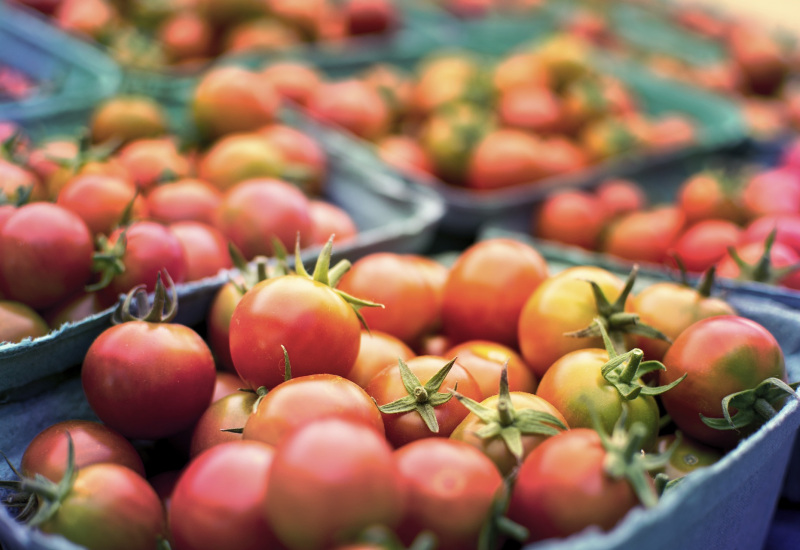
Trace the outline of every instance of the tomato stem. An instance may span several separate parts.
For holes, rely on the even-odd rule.
[[[763,398],[759,398],[755,400],[753,406],[754,410],[763,418],[767,420],[777,415],[777,410],[772,406],[770,402]]]

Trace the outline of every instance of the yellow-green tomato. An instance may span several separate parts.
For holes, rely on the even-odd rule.
[[[472,445],[480,450],[494,462],[500,472],[505,476],[515,467],[519,465],[519,461],[512,453],[507,444],[499,434],[491,437],[482,438],[475,433],[488,426],[486,422],[473,412],[470,412],[451,434],[451,438],[463,441]],[[569,428],[568,422],[558,409],[546,400],[534,394],[514,391],[509,393],[510,398],[513,409],[512,417],[518,417],[521,410],[532,410],[548,413],[552,415]],[[521,438],[522,460],[549,436],[538,434],[526,434],[522,433]],[[482,401],[480,405],[490,410],[497,410],[500,395],[494,395]]]
[[[642,444],[643,450],[653,450],[658,434],[660,415],[656,400],[652,396],[640,395],[630,400],[624,399],[616,388],[602,376],[602,368],[609,360],[608,351],[590,348],[571,352],[558,359],[547,371],[540,381],[537,395],[554,405],[565,417],[570,427],[575,428],[579,427],[594,428],[591,410],[595,412],[598,420],[606,433],[611,433],[622,412],[624,402],[627,406],[628,412],[627,428],[634,422],[642,422],[647,429],[647,435]]]
[[[680,478],[693,471],[713,464],[722,458],[724,453],[720,450],[709,446],[682,434],[679,442],[669,461],[661,471],[667,475],[671,480]],[[676,434],[668,434],[659,437],[657,441],[657,453],[664,452],[673,445],[676,438]]]

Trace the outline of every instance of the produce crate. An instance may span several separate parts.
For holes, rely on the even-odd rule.
[[[60,131],[71,131],[77,127],[82,112],[116,91],[121,81],[121,74],[115,63],[101,52],[90,46],[54,30],[50,25],[25,10],[18,9],[5,2],[0,2],[0,66],[6,66],[21,72],[32,81],[33,87],[29,96],[16,101],[0,101],[0,121],[7,120],[35,128],[44,125]]]
[[[617,550],[643,547],[658,549],[691,548],[761,548],[767,533],[789,459],[794,434],[800,425],[800,403],[790,399],[779,414],[714,465],[693,473],[666,494],[654,509],[634,509],[612,532],[604,533],[591,529],[565,540],[544,542],[526,546],[525,550]],[[0,407],[0,424],[10,427],[0,434],[0,447],[14,464],[18,464],[24,449],[37,432],[55,422],[71,418],[95,419],[83,395],[77,371],[73,369],[71,376],[37,396]],[[796,339],[800,331],[800,320],[795,313],[780,305],[767,303],[744,296],[731,295],[732,302],[746,316],[762,324],[776,336],[786,355],[788,369],[793,379],[800,379],[800,348]],[[48,550],[76,548],[60,538],[42,535],[17,524],[4,512],[0,512],[0,542],[9,550],[27,549]],[[557,258],[551,255],[550,264],[554,272],[574,264],[567,254]],[[644,285],[664,278],[663,274],[643,271],[638,285]],[[0,464],[0,477],[8,479],[11,473],[5,464]]]
[[[346,257],[354,259],[381,250],[403,253],[423,252],[429,246],[444,210],[442,202],[433,191],[418,188],[388,174],[374,174],[350,158],[346,150],[331,145],[327,147],[330,174],[323,197],[328,201],[341,207],[350,214],[360,231],[355,239],[334,246],[333,261]],[[16,344],[0,344],[0,403],[15,399],[18,394],[33,391],[48,377],[58,377],[71,367],[81,363],[86,351],[95,337],[110,324],[113,307],[77,323],[67,324],[46,336]],[[228,280],[229,272],[221,272],[217,276],[177,286],[180,303],[178,321],[189,326],[202,322],[215,293]],[[309,247],[300,254],[305,261],[312,262],[319,253],[319,247]]]
[[[745,130],[739,109],[735,104],[717,95],[671,80],[655,76],[637,63],[598,51],[591,61],[596,68],[618,77],[630,86],[640,100],[644,111],[652,115],[673,112],[687,114],[695,120],[699,129],[697,142],[690,146],[662,152],[642,153],[633,152],[574,173],[548,178],[531,183],[498,190],[476,191],[447,184],[433,177],[400,175],[418,186],[434,189],[445,201],[446,213],[441,225],[443,230],[453,234],[474,235],[480,225],[497,215],[512,215],[524,212],[536,205],[553,189],[568,187],[590,187],[609,176],[620,175],[647,167],[662,168],[689,157],[703,157],[721,149],[732,148],[745,141]],[[467,50],[493,58],[505,53],[522,43],[547,38],[554,30],[553,21],[545,17],[525,22],[526,32],[505,32],[491,23],[486,26],[476,25],[474,32],[465,33],[461,31],[438,47],[388,60],[391,64],[410,71],[428,55],[441,50]],[[330,125],[326,132],[322,124],[307,117],[304,126],[316,126],[327,135],[328,141],[351,142],[353,151],[373,170],[391,170],[386,164],[378,160],[373,146]],[[316,65],[322,72],[333,79],[345,78],[363,72],[371,64],[352,59]],[[261,67],[264,60],[250,58],[236,60],[252,68]]]

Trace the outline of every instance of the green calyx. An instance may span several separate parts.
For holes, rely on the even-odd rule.
[[[689,280],[687,271],[684,263],[682,259],[677,253],[673,251],[671,256],[679,270],[680,284],[685,287],[694,289],[700,297],[705,298],[710,297],[714,287],[716,274],[716,265],[711,265],[703,274],[696,287],[692,286]]]
[[[621,354],[617,353],[605,328],[599,320],[595,320],[603,338],[605,348],[609,356],[609,361],[602,367],[601,372],[608,383],[616,388],[621,397],[626,400],[632,400],[642,395],[648,395],[652,396],[659,395],[677,386],[687,376],[687,372],[680,378],[666,385],[654,387],[648,386],[641,381],[641,377],[651,372],[667,369],[662,363],[654,360],[644,361],[642,349],[636,348]]]
[[[722,406],[723,418],[712,418],[700,415],[702,421],[710,427],[720,430],[739,430],[751,426],[759,426],[777,414],[774,404],[789,396],[800,400],[800,396],[796,392],[800,382],[789,384],[777,378],[772,377],[766,379],[754,388],[731,394],[722,399]],[[731,416],[730,407],[736,408],[736,413]]]
[[[488,516],[482,527],[478,540],[478,550],[493,550],[501,547],[504,540],[509,539],[522,543],[528,539],[529,535],[528,529],[510,519],[506,516],[515,479],[516,469],[509,475],[504,477],[502,486],[493,499]]]
[[[238,270],[239,278],[232,274],[229,279],[240,293],[244,294],[260,282],[272,278],[289,274],[291,271],[288,265],[287,252],[281,241],[273,236],[272,244],[275,255],[275,262],[270,264],[270,259],[265,256],[258,256],[249,262],[234,243],[228,242],[228,248],[230,257],[234,266]]]
[[[385,550],[434,550],[437,546],[438,542],[434,533],[428,530],[421,531],[412,542],[410,546],[406,547],[399,539],[396,533],[391,529],[383,525],[376,524],[368,527],[362,531],[355,537],[353,542],[368,545],[376,545]]]
[[[663,453],[655,454],[646,454],[641,452],[642,444],[647,435],[647,428],[641,422],[634,422],[628,430],[625,429],[628,412],[627,406],[623,406],[622,412],[610,435],[605,432],[595,411],[591,411],[595,430],[599,435],[606,454],[604,461],[604,469],[609,476],[614,479],[626,479],[630,484],[642,504],[648,508],[655,506],[658,501],[658,493],[655,486],[652,482],[648,472],[664,467],[677,447],[678,440]]]
[[[104,234],[97,237],[97,250],[93,256],[92,271],[96,273],[100,273],[100,277],[99,281],[93,284],[84,286],[87,292],[92,292],[100,290],[108,286],[116,276],[125,272],[126,267],[122,260],[127,247],[127,232],[123,231],[112,246],[109,240]]]
[[[771,251],[775,241],[777,233],[777,228],[775,228],[768,235],[764,243],[763,253],[755,263],[751,264],[747,263],[733,246],[728,247],[728,253],[736,264],[739,269],[739,275],[735,278],[740,281],[747,281],[762,282],[768,284],[776,284],[782,279],[800,269],[800,263],[796,263],[792,265],[779,268],[773,266],[771,260]]]
[[[639,268],[638,265],[634,265],[627,279],[623,290],[615,302],[609,302],[600,286],[594,281],[586,280],[591,286],[595,300],[598,315],[588,327],[574,332],[565,333],[564,336],[581,338],[602,336],[604,328],[617,353],[624,353],[628,351],[624,341],[624,334],[636,334],[647,337],[671,342],[670,338],[655,328],[641,322],[638,314],[625,311],[625,305],[628,297],[632,291]]]
[[[300,253],[299,234],[295,250],[295,269],[298,275],[304,276],[331,288],[352,307],[363,327],[368,330],[366,323],[359,310],[364,307],[375,307],[384,308],[383,305],[355,297],[336,288],[344,274],[350,269],[351,264],[347,259],[342,259],[332,267],[330,265],[334,235],[330,237],[322,249],[317,259],[313,273],[309,274],[304,267]]]
[[[456,398],[470,411],[486,424],[474,433],[481,439],[501,438],[512,455],[516,458],[518,463],[523,460],[523,452],[522,435],[537,435],[552,436],[567,428],[561,421],[554,416],[546,412],[529,409],[516,410],[512,402],[508,384],[507,365],[506,361],[501,374],[498,397],[496,408],[490,408],[454,391]]]
[[[21,185],[9,195],[4,191],[0,189],[0,206],[10,205],[18,208],[28,203],[30,200],[33,189],[32,185],[27,186]]]
[[[446,377],[455,363],[456,357],[446,363],[424,386],[403,360],[399,358],[399,366],[401,379],[408,395],[397,400],[378,407],[381,412],[387,414],[398,414],[416,410],[432,433],[439,433],[439,426],[435,414],[435,407],[446,403],[453,397],[453,393],[445,393],[439,391]]]
[[[161,272],[158,273],[154,292],[153,303],[150,307],[146,290],[146,284],[138,285],[130,290],[123,301],[115,311],[112,317],[112,323],[118,324],[130,321],[143,321],[151,323],[169,323],[174,320],[178,310],[177,290],[174,283],[167,271],[162,270],[169,286],[169,295],[162,279]],[[136,302],[136,314],[132,313],[131,308],[134,298]]]

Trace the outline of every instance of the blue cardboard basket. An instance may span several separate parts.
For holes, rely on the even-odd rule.
[[[14,121],[27,127],[36,128],[44,125],[56,131],[71,131],[86,122],[83,113],[94,106],[97,102],[115,93],[121,82],[121,72],[114,62],[98,50],[55,29],[40,18],[25,10],[14,7],[4,1],[0,1],[0,63],[14,68],[29,76],[37,84],[30,96],[18,101],[0,102],[0,120]]]

